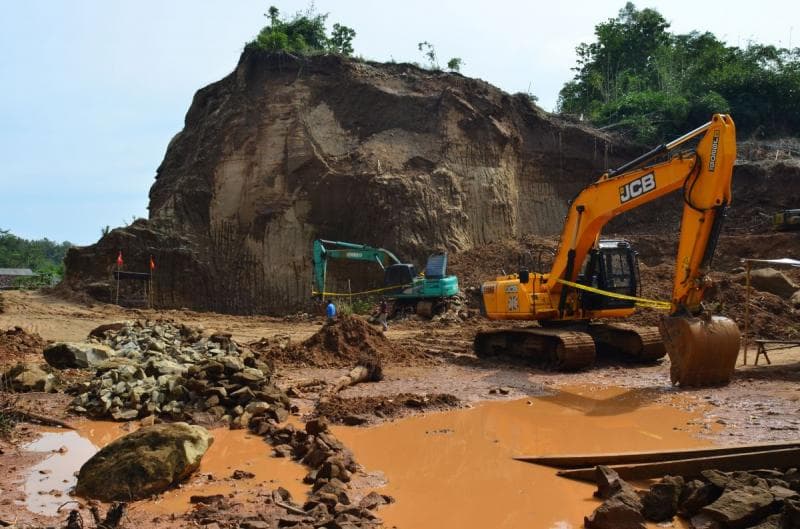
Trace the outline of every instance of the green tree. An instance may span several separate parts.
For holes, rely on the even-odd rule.
[[[333,25],[333,30],[330,39],[327,34],[326,25],[328,14],[316,13],[313,4],[304,12],[297,13],[290,19],[281,18],[279,10],[272,5],[264,15],[269,19],[269,25],[263,27],[255,39],[246,45],[247,48],[253,48],[271,51],[282,51],[299,54],[334,53],[349,55],[353,53],[352,41],[356,34],[353,29],[337,23]]]
[[[72,244],[68,242],[57,243],[46,238],[38,240],[29,240],[18,237],[12,234],[7,230],[0,229],[0,268],[29,268],[35,272],[40,273],[52,272],[63,276],[63,260],[67,250]]]
[[[332,52],[344,55],[349,56],[353,53],[352,40],[356,36],[356,32],[353,29],[346,26],[335,23],[329,41],[329,47]]]
[[[463,67],[463,62],[461,58],[457,57],[453,57],[448,61],[447,66],[448,70],[456,72],[460,72],[462,65]]]
[[[704,122],[713,112],[727,112],[733,114],[740,134],[800,134],[800,49],[789,50],[755,44],[743,49],[727,46],[711,33],[692,32],[683,36],[668,32],[669,23],[654,9],[637,10],[630,2],[615,17],[595,26],[596,42],[579,44],[574,78],[564,85],[559,95],[558,111],[581,116],[598,126],[617,129],[644,143],[660,142]]]

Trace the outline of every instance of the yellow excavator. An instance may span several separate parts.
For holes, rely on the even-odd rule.
[[[726,210],[731,201],[731,178],[736,155],[735,126],[730,115],[713,114],[711,121],[605,174],[580,192],[571,203],[550,273],[522,269],[518,272],[483,283],[481,291],[482,311],[491,320],[537,320],[540,326],[482,330],[475,337],[474,348],[478,357],[517,356],[560,370],[582,369],[594,363],[596,348],[615,350],[637,360],[649,360],[670,354],[672,384],[684,386],[727,384],[732,376],[739,350],[740,336],[738,327],[731,319],[707,314],[700,303],[711,281],[707,276]],[[614,217],[675,191],[682,192],[683,208],[672,293],[668,315],[661,320],[658,330],[621,323],[602,323],[598,319],[630,317],[638,301],[639,274],[635,250],[624,240],[600,240],[601,228]]]

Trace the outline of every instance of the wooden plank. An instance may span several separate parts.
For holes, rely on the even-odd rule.
[[[614,469],[623,479],[632,480],[651,479],[658,478],[668,475],[680,475],[686,478],[698,477],[701,471],[713,469],[723,471],[747,470],[796,467],[800,465],[800,448],[786,448],[786,449],[723,455],[670,461],[643,463],[627,465],[611,465],[610,468]],[[582,481],[595,482],[595,468],[582,468],[558,471],[559,476]]]
[[[597,465],[605,465],[628,464],[675,460],[759,451],[765,451],[786,448],[800,447],[800,441],[742,445],[729,447],[720,447],[666,451],[654,451],[600,454],[583,454],[540,456],[519,456],[513,458],[521,461],[564,469],[573,468],[593,467]]]

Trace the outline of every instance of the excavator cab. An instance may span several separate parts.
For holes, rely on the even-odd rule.
[[[401,263],[391,265],[385,268],[384,275],[384,287],[398,287],[392,290],[386,291],[387,296],[388,295],[401,293],[407,285],[412,284],[417,274],[414,264]]]
[[[601,240],[596,248],[591,250],[588,254],[581,273],[578,277],[579,283],[601,290],[631,296],[637,296],[639,288],[639,276],[637,255],[628,241],[620,240]],[[633,308],[635,301],[615,298],[583,290],[581,294],[581,305],[588,310],[618,309]]]

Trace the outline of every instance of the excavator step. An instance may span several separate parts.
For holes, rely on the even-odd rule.
[[[474,343],[474,351],[479,358],[503,357],[518,358],[549,369],[561,371],[573,371],[590,367],[595,361],[595,342],[588,333],[571,330],[532,328],[520,328],[483,331],[477,332]]]

